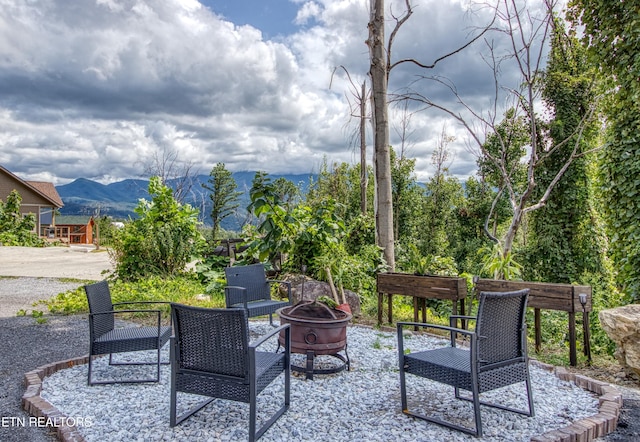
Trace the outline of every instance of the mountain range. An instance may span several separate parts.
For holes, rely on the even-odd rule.
[[[60,210],[60,215],[92,215],[109,216],[115,220],[124,220],[135,217],[134,210],[141,198],[150,199],[148,189],[149,181],[140,179],[128,179],[108,184],[104,184],[84,178],[80,178],[68,184],[55,186],[65,206]],[[237,216],[229,216],[222,221],[222,229],[237,231],[246,217],[246,208],[250,203],[249,193],[255,172],[237,172],[232,175],[241,194],[238,200],[239,206]],[[191,178],[192,184],[188,195],[183,202],[188,203],[200,210],[200,220],[206,225],[211,225],[211,201],[209,197],[210,192],[201,186],[209,181],[209,175],[198,175]],[[300,188],[303,193],[307,191],[312,175],[304,174],[275,175],[267,175],[273,181],[279,178],[284,178],[290,181]],[[166,182],[170,186],[175,184],[176,180]]]

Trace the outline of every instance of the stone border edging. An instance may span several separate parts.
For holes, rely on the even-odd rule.
[[[619,389],[605,382],[594,380],[585,376],[572,373],[562,367],[557,367],[530,359],[530,363],[555,374],[560,380],[572,382],[578,386],[599,396],[599,412],[595,415],[577,421],[566,427],[548,432],[531,438],[530,442],[591,442],[616,430],[620,411],[623,401],[622,394]],[[24,381],[26,390],[22,397],[22,408],[29,414],[35,417],[43,417],[48,420],[62,420],[65,416],[56,408],[40,396],[43,379],[60,370],[87,363],[90,356],[85,356],[56,362],[42,366],[25,374]],[[84,438],[76,428],[63,424],[50,426],[55,429],[58,439],[64,442],[85,442]]]
[[[564,428],[550,431],[541,435],[532,437],[530,442],[589,442],[615,431],[617,427],[619,415],[623,402],[622,394],[619,389],[605,382],[595,380],[582,375],[572,373],[562,367],[557,367],[531,359],[531,363],[543,369],[553,372],[561,380],[572,382],[578,386],[599,396],[599,411],[596,415],[581,419]]]
[[[73,426],[67,426],[65,420],[66,416],[62,414],[59,410],[41,397],[40,394],[42,390],[42,382],[44,378],[53,374],[60,370],[72,367],[76,365],[87,364],[89,360],[89,356],[84,356],[47,364],[24,374],[24,382],[26,390],[22,397],[22,407],[26,412],[32,416],[53,421],[51,426],[47,421],[47,427],[55,431],[58,439],[64,442],[85,442],[84,438],[78,430]],[[61,425],[55,425],[56,420],[62,421]]]

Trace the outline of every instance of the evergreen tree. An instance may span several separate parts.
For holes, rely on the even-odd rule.
[[[212,223],[212,228],[211,239],[215,240],[220,229],[221,222],[235,211],[239,207],[238,198],[242,193],[237,190],[237,185],[230,171],[226,169],[224,163],[217,163],[210,172],[208,182],[201,185],[210,192],[210,197],[212,205],[211,215]]]

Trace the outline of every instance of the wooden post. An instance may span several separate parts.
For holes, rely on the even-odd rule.
[[[535,349],[536,353],[540,353],[542,339],[541,332],[541,314],[539,308],[534,308],[534,319],[535,341]]]
[[[577,364],[576,338],[576,333],[575,312],[568,312],[569,320],[569,334],[570,356],[570,366],[576,366]]]
[[[583,314],[583,350],[584,354],[587,358],[588,365],[591,365],[591,358],[590,335],[590,322],[589,313],[585,311]]]

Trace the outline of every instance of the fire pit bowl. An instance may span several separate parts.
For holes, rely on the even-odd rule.
[[[291,334],[291,353],[307,354],[307,367],[291,366],[292,370],[306,373],[307,379],[313,379],[313,374],[322,374],[335,373],[351,367],[347,352],[347,326],[353,316],[343,311],[331,309],[324,304],[314,301],[302,301],[293,306],[281,308],[277,312],[282,324],[290,324]],[[327,355],[340,359],[343,363],[337,367],[326,369],[313,369],[314,356]],[[284,335],[282,332],[279,337],[279,344],[284,345]],[[345,356],[338,353],[344,350]]]

